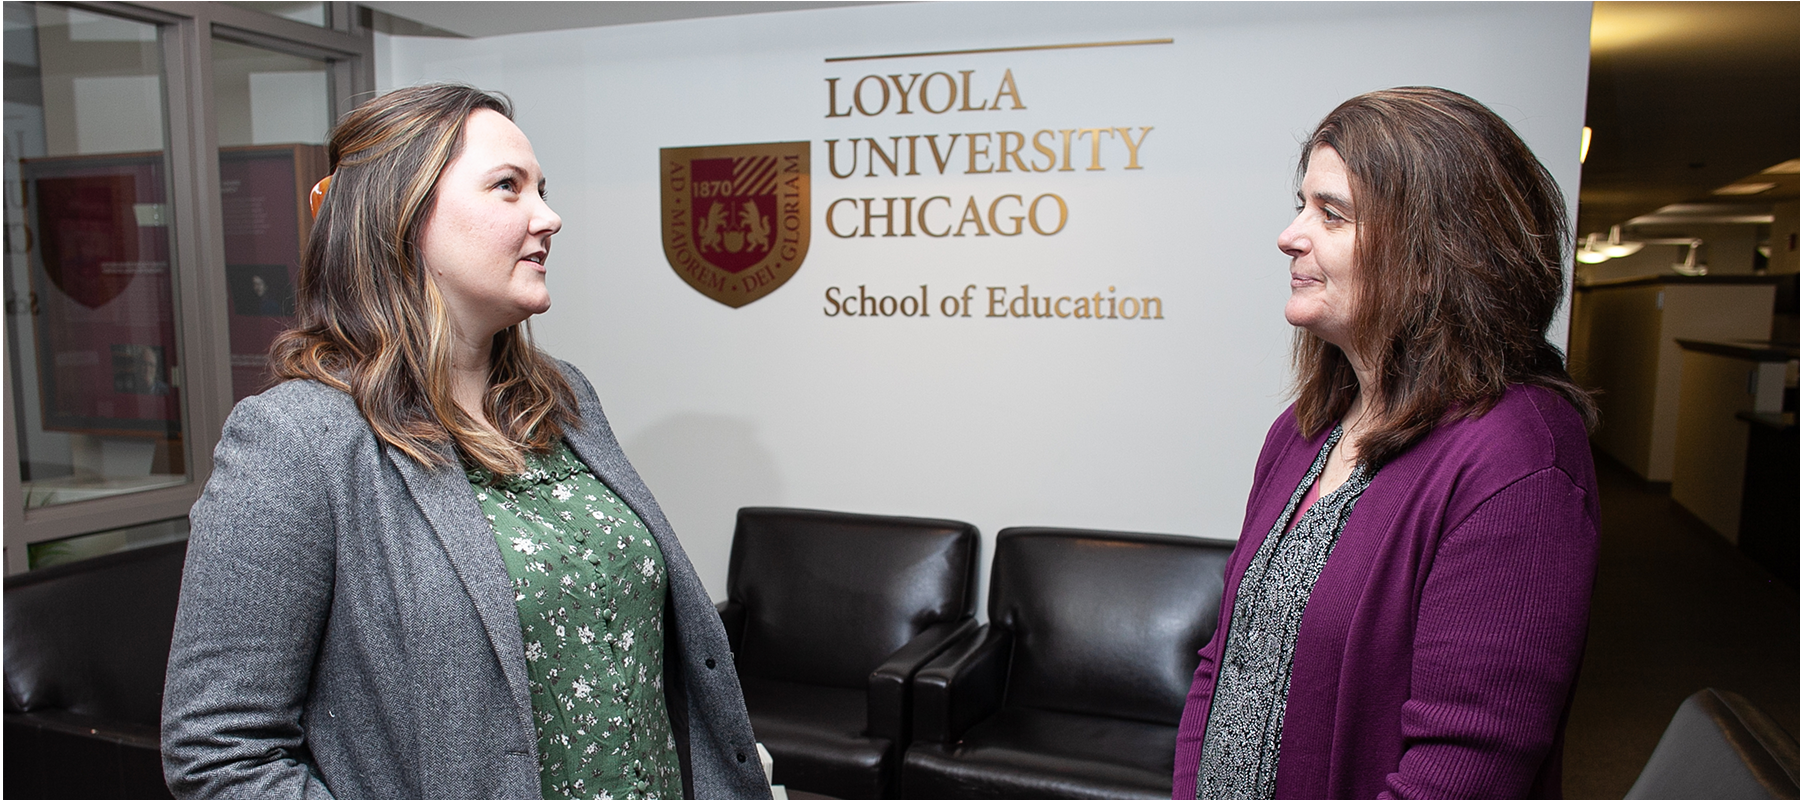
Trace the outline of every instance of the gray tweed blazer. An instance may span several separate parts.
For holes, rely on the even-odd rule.
[[[177,798],[343,798],[444,800],[541,797],[521,630],[508,576],[489,527],[459,465],[428,469],[380,443],[348,395],[314,382],[292,381],[237,404],[215,453],[215,471],[196,505],[167,679],[162,736],[166,780]],[[623,454],[586,379],[570,365],[562,367],[579,400],[582,428],[566,435],[574,452],[643,519],[664,552],[668,576],[665,688],[689,800],[769,800],[727,639],[714,608],[660,508]]]

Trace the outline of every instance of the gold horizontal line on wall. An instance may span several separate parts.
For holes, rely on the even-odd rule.
[[[1081,43],[982,48],[893,54],[834,57],[823,59],[827,63],[937,56],[1070,49],[1171,44],[1175,42],[1173,38],[1152,39]]]

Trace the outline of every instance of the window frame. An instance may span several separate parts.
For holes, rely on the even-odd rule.
[[[232,405],[229,342],[229,300],[225,269],[218,142],[212,87],[212,45],[215,38],[329,62],[332,117],[337,118],[374,93],[374,32],[362,22],[363,10],[349,2],[327,2],[330,27],[323,28],[236,6],[209,2],[76,2],[55,4],[168,27],[159,38],[163,60],[174,253],[174,309],[183,395],[183,441],[189,480],[182,485],[29,509],[22,508],[23,489],[15,439],[19,435],[11,390],[12,364],[5,371],[4,412],[4,544],[7,575],[27,570],[29,544],[185,517],[212,473],[212,453]]]

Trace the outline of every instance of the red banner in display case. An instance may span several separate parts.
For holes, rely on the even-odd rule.
[[[21,162],[32,214],[32,285],[44,429],[105,435],[180,436],[181,410],[175,372],[177,358],[165,161],[162,152],[30,159]],[[268,350],[276,334],[292,324],[301,246],[312,227],[305,194],[327,170],[323,146],[288,144],[220,149],[224,249],[230,308],[230,351],[234,402],[269,386]]]
[[[297,282],[300,252],[311,229],[310,209],[305,197],[315,182],[326,174],[327,155],[320,145],[286,144],[228,148],[220,150],[221,201],[228,289],[230,298],[230,351],[234,402],[268,387],[271,378],[267,353],[275,336],[294,323],[294,293]]]
[[[21,163],[33,220],[31,251],[34,329],[37,342],[43,426],[46,430],[114,435],[179,436],[181,428],[179,393],[172,379],[177,360],[164,157],[159,153],[29,159]]]

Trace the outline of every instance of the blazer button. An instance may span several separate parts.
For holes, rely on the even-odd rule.
[[[712,658],[707,658],[704,663],[708,669],[714,669],[716,666],[716,661]],[[744,760],[742,754],[739,754],[739,759],[740,761]]]
[[[746,755],[742,752],[738,752],[736,755],[737,761],[740,763],[745,763],[747,759]]]

